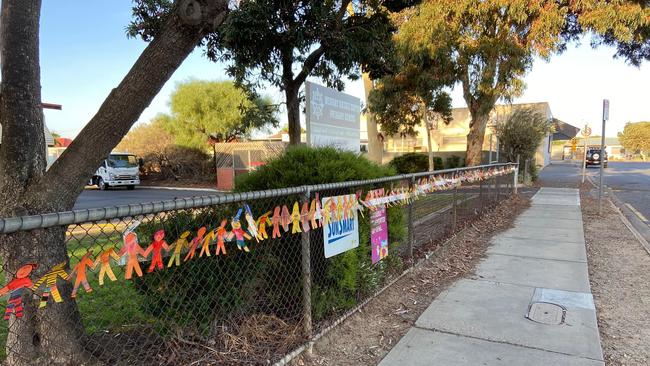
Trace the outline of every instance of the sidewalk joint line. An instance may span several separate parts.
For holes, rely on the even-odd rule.
[[[586,260],[582,261],[563,259],[541,258],[543,257],[528,256],[512,254],[502,253],[491,251],[490,252],[488,248],[489,254],[494,255],[498,255],[512,257],[541,260],[555,261],[562,262],[576,263],[585,264],[588,262]]]
[[[588,357],[557,351],[550,350],[542,348],[504,341],[492,340],[470,335],[462,334],[454,332],[442,330],[435,328],[426,328],[415,325],[412,327],[427,331],[435,332],[473,339],[494,343],[501,344],[523,348],[535,350],[568,356],[576,358],[591,360],[595,361],[604,362],[604,359],[599,359]]]

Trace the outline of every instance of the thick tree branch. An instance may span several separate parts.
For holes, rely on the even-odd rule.
[[[55,210],[70,209],[85,183],[92,175],[101,162],[121,140],[163,86],[214,24],[210,21],[225,11],[223,7],[211,7],[202,24],[188,23],[187,16],[181,18],[181,6],[188,1],[181,1],[176,3],[169,18],[158,35],[146,48],[117,88],[113,89],[96,114],[62,155],[52,166],[40,182],[28,188],[29,205],[39,205],[52,201]]]
[[[321,57],[325,52],[325,48],[321,44],[321,46],[314,50],[304,61],[302,69],[299,73],[294,80],[294,85],[302,85],[305,81],[308,76],[319,61]]]
[[[4,206],[0,211],[11,206],[30,183],[40,178],[45,170],[45,145],[41,96],[39,53],[39,28],[41,0],[24,1],[20,0],[4,0],[2,4],[0,52],[2,81],[1,85],[0,112],[0,123],[2,127],[2,140],[0,146],[0,197]]]

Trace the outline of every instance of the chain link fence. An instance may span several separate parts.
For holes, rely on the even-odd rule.
[[[0,220],[0,236],[25,235],[44,228],[63,229],[69,261],[47,268],[27,264],[13,272],[3,265],[6,314],[0,332],[6,364],[57,364],[155,365],[266,364],[284,361],[339,322],[405,272],[417,260],[512,194],[516,164],[493,165],[348,182],[216,196]],[[355,247],[337,254],[338,248],[344,242]],[[48,319],[56,319],[57,329],[47,329]]]

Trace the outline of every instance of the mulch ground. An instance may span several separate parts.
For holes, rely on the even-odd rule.
[[[292,365],[376,365],[406,333],[422,313],[439,294],[455,281],[470,274],[484,255],[491,237],[496,234],[511,227],[514,220],[520,212],[529,207],[529,198],[520,195],[504,201],[450,240],[437,246],[417,268],[406,275],[356,313],[315,343],[313,352],[311,356],[304,354],[292,361]]]
[[[616,208],[607,201],[603,205],[603,216],[598,215],[597,202],[589,192],[590,186],[583,186],[581,198],[591,286],[597,310],[599,328],[605,361],[607,365],[650,365],[650,256],[621,220]]]

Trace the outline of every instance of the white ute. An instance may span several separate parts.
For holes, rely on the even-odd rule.
[[[105,190],[110,187],[119,186],[126,186],[128,190],[133,190],[135,186],[140,184],[139,173],[139,165],[138,160],[135,155],[126,153],[111,153],[108,157],[97,170],[91,179],[90,184],[98,186],[100,190]]]

